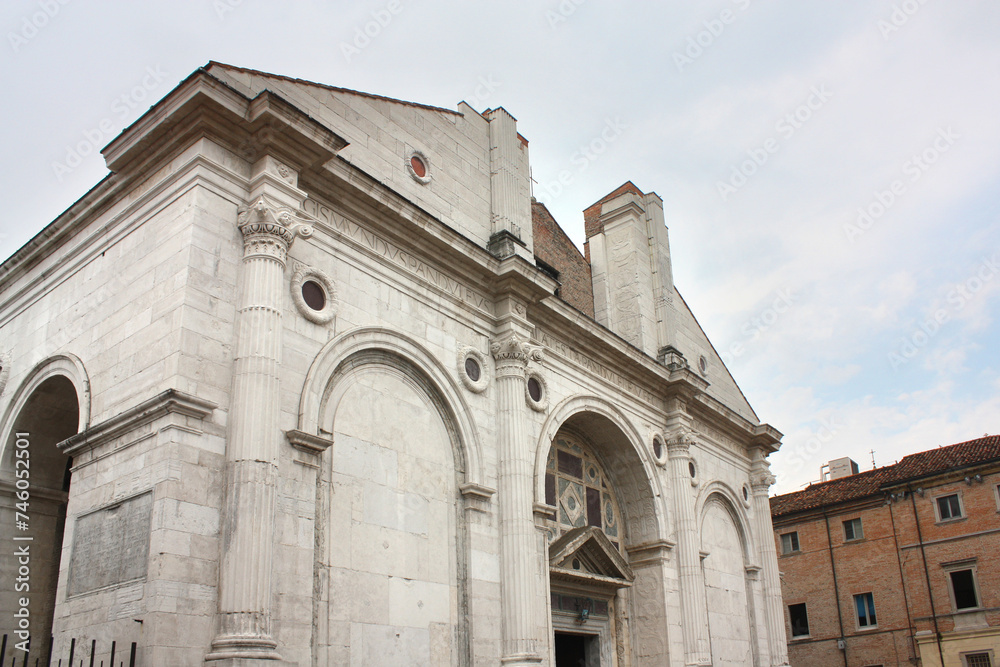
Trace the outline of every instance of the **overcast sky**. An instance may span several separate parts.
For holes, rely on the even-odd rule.
[[[5,202],[0,255],[7,257],[107,174],[99,149],[186,76],[211,60],[453,109],[463,99],[479,110],[502,105],[518,119],[518,129],[529,141],[536,193],[576,242],[583,243],[582,209],[627,180],[663,198],[678,286],[759,416],[785,434],[782,450],[772,457],[778,492],[790,492],[817,478],[822,462],[848,455],[866,469],[891,463],[910,453],[998,432],[1000,391],[1000,4],[993,0],[953,2],[938,0],[806,2],[799,0],[716,0],[712,2],[601,2],[597,0],[284,2],[221,0],[166,2],[6,0],[2,8],[3,159],[0,187]]]

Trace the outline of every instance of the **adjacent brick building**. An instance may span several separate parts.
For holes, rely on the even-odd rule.
[[[995,435],[907,456],[896,464],[854,474],[849,466],[842,477],[814,484],[801,491],[771,498],[771,509],[779,557],[791,667],[857,667],[911,665],[926,667],[993,667],[1000,656],[1000,438]]]

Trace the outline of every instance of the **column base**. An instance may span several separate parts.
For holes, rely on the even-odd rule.
[[[542,657],[536,654],[515,654],[501,658],[501,664],[505,667],[535,667],[542,662]]]
[[[276,650],[277,642],[269,637],[258,637],[234,636],[230,635],[215,638],[212,643],[212,650],[205,658],[205,663],[211,663],[213,667],[254,667],[262,665],[273,667],[280,665],[290,665],[294,664],[285,662]]]

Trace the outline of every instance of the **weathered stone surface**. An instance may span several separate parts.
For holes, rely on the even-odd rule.
[[[37,612],[52,618],[58,656],[74,637],[138,644],[143,665],[301,665],[552,665],[555,633],[579,627],[595,637],[587,650],[616,667],[689,664],[709,658],[709,638],[719,664],[738,664],[747,649],[765,666],[767,644],[783,640],[769,518],[742,492],[781,436],[757,420],[674,289],[660,199],[628,188],[598,206],[587,259],[573,257],[572,300],[557,296],[559,267],[534,264],[527,144],[502,108],[482,116],[463,105],[457,113],[214,64],[192,76],[104,152],[115,173],[48,229],[47,235],[0,266],[0,354],[8,380],[0,395],[4,449],[0,461],[0,542],[8,543],[15,515],[12,434],[51,378],[61,378],[57,415],[64,448],[39,438],[31,455],[53,472],[46,484],[47,519],[36,522],[50,550],[49,602]],[[571,433],[610,495],[621,568],[587,561],[608,551],[581,550],[578,572],[571,558],[550,570],[548,546],[563,526],[546,496],[548,453],[554,438]],[[581,491],[575,519],[595,526],[606,507]],[[587,624],[577,622],[579,611],[553,607],[551,593],[595,604]],[[511,242],[510,258],[491,255],[489,239],[499,233]],[[2,618],[13,619],[13,592],[0,591]],[[308,281],[325,302],[314,312],[303,290]],[[407,167],[413,154],[421,155],[428,172],[420,178]],[[587,260],[593,268],[593,291],[579,286]],[[2,556],[3,582],[17,570],[11,557]],[[69,492],[61,489],[68,457],[72,458]],[[569,306],[591,297],[593,309]],[[669,347],[671,366],[656,360]]]

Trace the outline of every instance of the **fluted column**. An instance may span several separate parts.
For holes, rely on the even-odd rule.
[[[678,435],[668,441],[668,456],[671,474],[673,505],[676,529],[680,589],[682,604],[682,622],[686,665],[710,665],[710,656],[706,622],[704,579],[701,566],[700,543],[694,509],[694,498],[691,492],[690,453],[690,432],[682,430]]]
[[[529,345],[515,332],[491,343],[491,351],[496,361],[498,421],[499,467],[498,493],[500,524],[502,646],[502,664],[509,666],[536,665],[542,660],[537,630],[539,623],[536,612],[537,551],[536,532],[533,515],[533,452],[526,411],[525,371],[529,359],[540,360],[541,350]]]
[[[752,488],[755,530],[757,534],[758,554],[762,565],[763,579],[763,596],[770,661],[771,667],[787,667],[788,659],[783,607],[783,603],[768,493],[769,488],[775,481],[762,450],[758,448],[753,451],[750,482]]]
[[[219,604],[220,627],[207,660],[281,660],[271,629],[271,580],[276,496],[277,468],[281,436],[278,426],[279,368],[281,349],[281,312],[286,256],[297,230],[307,236],[311,229],[297,226],[289,213],[281,213],[263,197],[239,214],[238,223],[245,242],[237,304],[237,333],[226,451],[226,488],[222,519],[223,546],[220,573]]]

